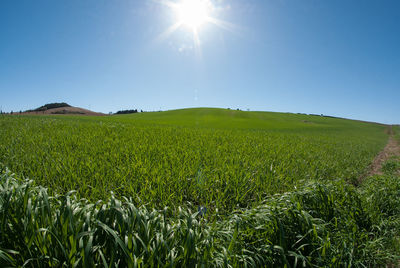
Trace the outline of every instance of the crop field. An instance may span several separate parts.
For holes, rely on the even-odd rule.
[[[243,111],[198,108],[170,111],[99,117],[57,115],[43,116],[0,116],[0,266],[49,267],[382,267],[400,262],[400,197],[400,158],[391,158],[383,164],[381,175],[366,177],[369,165],[388,141],[388,127],[384,125],[313,115]],[[394,136],[399,137],[400,127],[393,127]]]
[[[396,126],[394,126],[393,129],[395,133],[395,136],[400,143],[400,126],[398,125]]]
[[[47,187],[52,191],[60,193],[76,190],[80,196],[91,200],[106,199],[112,190],[116,196],[127,196],[135,198],[139,204],[146,204],[155,208],[188,204],[207,207],[211,211],[230,211],[236,208],[250,207],[257,204],[269,195],[288,191],[310,180],[324,181],[334,179],[357,180],[374,157],[384,146],[387,140],[383,126],[353,121],[315,116],[257,112],[247,112],[218,109],[185,109],[167,112],[158,112],[108,117],[24,116],[1,117],[0,122],[0,162],[14,172],[28,178],[35,178],[36,183]]]

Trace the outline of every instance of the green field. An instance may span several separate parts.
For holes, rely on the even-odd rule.
[[[324,181],[334,179],[357,180],[374,157],[385,145],[387,138],[382,125],[326,117],[279,113],[234,111],[222,109],[185,109],[180,110],[105,117],[55,116],[3,116],[0,120],[0,162],[21,176],[34,179],[37,184],[48,187],[52,191],[60,193],[76,190],[80,196],[92,200],[107,199],[111,190],[118,196],[128,196],[136,198],[138,203],[156,207],[173,206],[188,204],[206,206],[212,211],[230,211],[236,208],[250,207],[261,202],[266,196],[291,190],[303,183],[312,180]]]
[[[400,126],[398,125],[393,127],[395,138],[397,138],[397,139],[400,143]]]
[[[366,177],[368,166],[388,140],[388,126],[351,120],[311,115],[199,108],[102,117],[68,116],[0,116],[0,267],[260,267],[383,267],[400,263],[400,158],[392,158],[384,162],[383,175]],[[400,127],[393,127],[394,134],[399,137]]]

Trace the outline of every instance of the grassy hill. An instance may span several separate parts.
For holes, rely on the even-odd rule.
[[[311,115],[287,113],[247,111],[243,111],[214,108],[190,108],[160,112],[151,112],[126,115],[119,115],[115,117],[122,121],[128,121],[132,120],[138,122],[146,121],[159,124],[192,127],[220,128],[243,129],[266,129],[270,130],[279,129],[313,129],[323,127],[333,128],[340,127],[346,127],[364,125],[360,121]]]
[[[78,107],[74,107],[66,103],[62,102],[63,103],[52,103],[46,104],[38,108],[32,110],[28,110],[18,114],[29,115],[45,115],[43,114],[50,115],[82,115],[101,116],[106,114],[94,112],[90,110]]]
[[[387,139],[383,125],[349,120],[306,115],[264,112],[248,112],[219,109],[198,108],[169,111],[98,117],[69,116],[1,117],[0,122],[1,131],[0,161],[19,174],[29,177],[35,177],[37,181],[59,192],[66,192],[75,188],[82,196],[90,199],[105,198],[111,190],[118,195],[137,195],[144,202],[159,206],[190,202],[207,205],[228,211],[236,207],[259,203],[265,195],[287,191],[307,180],[327,180],[339,178],[355,181],[362,174],[377,152],[382,149]]]
[[[94,266],[101,263],[105,266],[144,267],[192,267],[196,265],[230,267],[382,267],[390,261],[395,263],[399,245],[399,183],[394,162],[386,165],[391,174],[369,178],[358,189],[351,185],[365,173],[370,163],[387,142],[387,127],[379,124],[318,116],[264,112],[248,112],[219,109],[198,108],[125,115],[84,117],[72,115],[22,116],[0,115],[0,266],[20,266],[27,263],[35,267],[62,266]],[[393,128],[397,136],[400,129]],[[17,174],[11,174],[6,167]]]

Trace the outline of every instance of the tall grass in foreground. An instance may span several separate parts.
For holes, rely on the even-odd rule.
[[[267,198],[262,205],[248,210],[239,210],[226,217],[218,218],[210,222],[198,212],[182,207],[150,210],[145,207],[136,207],[130,199],[119,200],[112,196],[105,202],[90,203],[84,199],[78,199],[73,192],[63,195],[49,196],[46,188],[32,185],[32,181],[21,181],[8,171],[3,171],[0,177],[0,266],[46,267],[50,266],[81,267],[103,266],[108,267],[256,267],[264,266],[273,267],[356,267],[381,266],[397,258],[393,253],[398,245],[399,206],[400,180],[392,176],[377,177],[366,182],[365,187],[360,191],[340,181],[324,184],[314,182],[292,192]]]

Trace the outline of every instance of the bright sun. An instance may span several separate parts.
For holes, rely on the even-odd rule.
[[[178,18],[179,23],[193,30],[197,30],[198,28],[209,20],[209,16],[211,5],[208,1],[204,0],[182,0],[175,4],[174,9]]]
[[[209,23],[220,27],[223,29],[232,31],[234,25],[226,22],[215,17],[220,9],[216,8],[214,5],[215,1],[222,2],[215,0],[158,0],[163,4],[169,7],[175,16],[176,21],[162,33],[158,36],[159,40],[163,40],[182,27],[183,27],[192,32],[195,51],[201,56],[201,51],[200,47],[201,43],[199,33],[200,35],[200,28]]]

